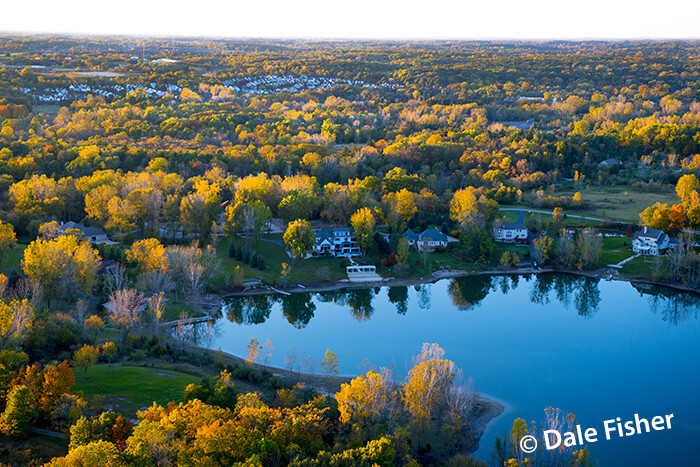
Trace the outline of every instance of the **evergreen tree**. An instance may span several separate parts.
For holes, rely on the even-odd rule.
[[[245,248],[242,255],[242,262],[246,264],[249,264],[250,262],[250,253],[248,249],[249,248]]]
[[[228,256],[232,258],[234,258],[236,254],[236,246],[233,241],[229,243],[228,252]]]

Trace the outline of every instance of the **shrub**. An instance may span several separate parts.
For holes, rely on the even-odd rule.
[[[264,258],[261,254],[258,255],[257,266],[259,270],[263,270],[265,269],[265,265]]]
[[[256,268],[258,264],[258,255],[254,252],[253,252],[250,258],[250,265],[252,268]]]
[[[229,243],[228,252],[228,256],[232,258],[235,258],[236,252],[236,246],[233,241]]]

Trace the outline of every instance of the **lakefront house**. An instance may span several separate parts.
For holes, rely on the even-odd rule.
[[[661,230],[649,228],[645,226],[642,230],[635,233],[632,242],[632,248],[635,253],[646,255],[659,255],[664,253],[669,248],[671,241],[670,237]]]
[[[406,237],[410,246],[415,248],[419,251],[433,251],[438,248],[443,247],[447,247],[449,237],[437,229],[433,228],[429,228],[424,230],[421,234],[417,233],[409,229],[404,233],[404,237]]]
[[[360,256],[360,249],[355,236],[354,229],[350,227],[342,227],[340,228],[322,228],[315,232],[315,243],[313,251],[318,254],[329,254],[333,256]]]
[[[523,224],[501,221],[496,221],[493,226],[493,236],[495,241],[509,243],[527,243],[528,239],[528,229]]]

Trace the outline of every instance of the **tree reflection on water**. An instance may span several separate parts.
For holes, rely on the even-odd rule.
[[[573,307],[577,314],[585,319],[593,317],[600,310],[601,295],[598,279],[567,274],[545,273],[536,275],[471,275],[452,279],[447,285],[447,293],[456,309],[466,311],[477,308],[492,291],[505,295],[526,283],[529,299],[534,304],[547,305],[555,301],[561,304],[567,310]],[[370,288],[351,288],[319,293],[294,293],[288,296],[272,295],[256,295],[240,297],[228,297],[222,300],[222,313],[232,322],[239,324],[261,324],[267,320],[275,303],[280,303],[283,315],[291,325],[299,329],[306,327],[315,314],[318,303],[333,303],[348,308],[352,316],[360,322],[370,319],[375,311],[373,304],[374,298],[382,293],[382,287]],[[641,294],[649,296],[649,302],[652,312],[660,314],[665,322],[675,325],[693,317],[697,318],[700,310],[700,295],[692,293],[675,291],[671,289],[643,284],[632,284]],[[408,286],[393,286],[386,289],[388,300],[395,308],[398,315],[407,315],[409,308],[410,295]],[[415,294],[412,298],[419,309],[430,309],[432,305],[432,290],[434,283],[414,286]]]
[[[648,295],[648,301],[651,311],[656,314],[660,314],[663,321],[672,326],[676,326],[683,322],[692,318],[697,319],[700,315],[700,297],[697,293],[680,291],[664,287],[640,283],[632,283],[632,286],[640,292],[640,296]]]

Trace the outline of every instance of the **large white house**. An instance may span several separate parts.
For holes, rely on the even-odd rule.
[[[500,221],[496,221],[493,226],[493,234],[495,241],[499,242],[514,243],[527,243],[528,239],[528,229],[523,224]]]
[[[642,230],[635,233],[632,242],[632,248],[635,253],[647,255],[659,255],[664,253],[669,248],[671,240],[670,237],[661,230],[652,229],[645,226]]]
[[[448,237],[438,229],[432,228],[425,230],[419,234],[409,229],[403,234],[408,240],[409,245],[415,248],[419,251],[433,251],[440,247],[447,247],[448,241]]]
[[[315,232],[315,244],[313,249],[316,254],[329,254],[335,256],[360,256],[360,251],[354,231],[351,227],[344,227],[342,228],[323,228]]]

